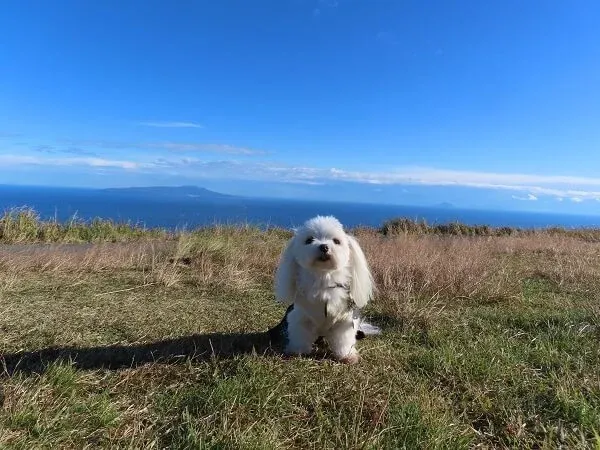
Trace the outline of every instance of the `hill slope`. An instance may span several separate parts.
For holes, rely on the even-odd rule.
[[[323,350],[304,358],[284,358],[267,347],[262,333],[281,319],[284,309],[273,301],[272,280],[277,261],[289,235],[289,231],[219,227],[175,235],[120,229],[113,235],[107,225],[82,225],[65,231],[95,244],[22,245],[37,239],[25,219],[18,224],[5,222],[5,227],[22,226],[17,245],[0,245],[0,448],[81,448],[91,445],[101,448],[413,448],[589,448],[600,443],[595,435],[600,429],[600,308],[600,244],[584,240],[586,236],[544,233],[512,236],[441,236],[434,234],[383,234],[366,229],[356,231],[380,291],[365,313],[385,330],[382,335],[358,342],[364,360],[354,368],[334,363]],[[105,242],[117,236],[122,243]]]

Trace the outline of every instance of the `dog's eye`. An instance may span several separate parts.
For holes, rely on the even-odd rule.
[[[309,237],[305,240],[305,244],[308,245],[314,242],[314,238],[313,237]]]
[[[341,244],[339,243],[341,243],[339,239],[335,238],[336,239],[333,239],[334,244],[339,245]]]

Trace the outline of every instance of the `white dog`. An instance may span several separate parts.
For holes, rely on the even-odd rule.
[[[285,354],[309,354],[318,337],[324,337],[336,359],[349,364],[359,362],[359,355],[355,347],[356,339],[368,334],[377,334],[381,330],[358,319],[358,310],[366,305],[372,296],[374,288],[373,280],[364,254],[355,238],[345,233],[342,224],[334,217],[318,216],[307,221],[295,234],[283,252],[275,277],[275,292],[277,300],[289,306],[284,318],[279,325],[270,330],[270,334],[283,339]]]

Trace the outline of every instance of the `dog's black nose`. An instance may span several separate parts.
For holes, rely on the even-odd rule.
[[[329,250],[329,248],[327,244],[321,244],[319,247],[319,249],[322,251],[320,252],[327,253]]]

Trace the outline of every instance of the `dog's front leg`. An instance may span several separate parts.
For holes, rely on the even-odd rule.
[[[287,333],[287,344],[285,348],[285,353],[292,354],[307,354],[312,353],[313,345],[317,338],[317,331],[315,326],[310,319],[297,309],[293,309],[288,316]]]
[[[356,341],[356,330],[355,332],[353,321],[351,320],[337,322],[331,329],[326,337],[328,344],[336,359],[344,363],[351,364],[357,363],[360,359],[359,354],[355,347]]]

